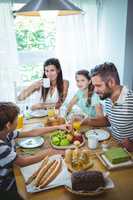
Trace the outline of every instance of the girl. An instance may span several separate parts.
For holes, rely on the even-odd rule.
[[[95,117],[103,115],[102,108],[101,103],[100,105],[100,100],[98,96],[98,95],[93,92],[93,86],[91,82],[90,75],[89,77],[89,72],[86,70],[81,70],[77,72],[75,78],[76,78],[76,82],[77,86],[79,89],[68,105],[67,110],[67,115],[71,111],[73,106],[76,104],[78,105],[83,112],[84,113],[90,117]]]
[[[43,85],[43,80],[41,80],[37,81],[28,87],[29,88],[24,89],[18,97],[18,100],[23,100],[30,95],[36,91],[37,91],[37,96],[40,98],[35,100],[37,100],[37,103],[33,105],[32,104],[31,110],[43,109],[47,109],[51,104],[55,106],[55,108],[59,108],[61,106],[65,99],[67,95],[69,84],[70,83],[66,80],[63,80],[63,77],[61,68],[59,60],[54,58],[49,58],[44,64],[44,70],[42,78],[49,78],[50,82],[50,86],[49,88],[45,88]]]

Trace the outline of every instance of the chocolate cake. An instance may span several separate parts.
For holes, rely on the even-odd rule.
[[[89,171],[87,172],[83,171],[79,171],[81,172],[76,172],[72,173],[71,179],[72,183],[72,189],[76,191],[84,191],[84,192],[96,190],[99,187],[104,187],[105,185],[105,181],[102,173],[98,171]]]

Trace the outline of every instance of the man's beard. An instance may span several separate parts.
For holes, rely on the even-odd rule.
[[[111,97],[112,93],[113,92],[107,92],[109,93],[104,93],[103,96],[98,95],[100,96],[98,97],[102,100],[104,100]]]
[[[108,83],[106,83],[106,88],[107,88],[106,92],[102,94],[102,95],[101,97],[99,93],[99,98],[102,100],[104,100],[111,97],[112,95],[112,91],[110,87],[109,88]]]

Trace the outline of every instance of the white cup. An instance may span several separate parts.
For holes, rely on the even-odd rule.
[[[96,149],[98,145],[98,139],[96,135],[92,135],[88,136],[88,147],[91,149]]]
[[[43,87],[45,88],[49,88],[50,86],[50,82],[49,78],[43,78]]]

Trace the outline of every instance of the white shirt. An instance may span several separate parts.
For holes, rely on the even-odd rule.
[[[121,93],[117,101],[116,101],[114,105],[110,99],[107,99],[105,103],[106,105],[106,113],[111,125],[112,134],[115,139],[120,140],[125,139],[123,138],[128,138],[132,140],[133,140],[133,91],[128,90],[125,86],[122,89]]]
[[[48,92],[45,102],[46,103],[57,103],[59,98],[59,94],[56,86],[53,93],[51,96],[50,92]],[[38,91],[36,91],[32,94],[31,99],[30,106],[34,104],[41,103],[43,103],[43,98],[41,98],[42,93],[41,89]]]

